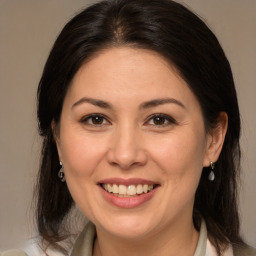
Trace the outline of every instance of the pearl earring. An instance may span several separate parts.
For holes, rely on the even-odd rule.
[[[210,163],[211,170],[208,176],[208,178],[210,181],[214,181],[215,179],[215,175],[214,171],[213,171],[215,167],[215,163],[213,162]]]
[[[61,168],[58,173],[58,175],[59,179],[63,182],[65,182],[65,178],[64,171],[62,170],[64,170],[62,162],[60,161]]]

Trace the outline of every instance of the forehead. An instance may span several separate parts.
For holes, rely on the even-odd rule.
[[[74,77],[71,85],[82,82],[81,80],[89,80],[92,82],[101,80],[103,75],[106,82],[105,81],[105,86],[107,86],[108,79],[114,81],[118,80],[120,88],[124,84],[128,84],[130,79],[134,80],[143,78],[146,84],[149,79],[152,83],[153,80],[158,80],[160,85],[162,80],[168,80],[167,78],[174,77],[182,83],[186,84],[179,75],[175,68],[169,62],[156,52],[148,50],[126,47],[119,47],[117,48],[110,48],[99,52],[82,65]]]
[[[112,99],[116,97],[125,99],[136,100],[137,96],[146,100],[157,97],[162,99],[168,95],[184,101],[197,101],[187,84],[178,73],[174,66],[159,54],[153,51],[127,47],[114,48],[106,49],[100,52],[88,61],[82,65],[74,77],[68,92],[68,96],[77,99],[82,96],[91,97],[95,97],[106,100],[107,98]]]

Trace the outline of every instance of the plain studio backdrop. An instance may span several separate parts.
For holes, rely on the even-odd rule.
[[[0,0],[0,206],[0,252],[5,249],[22,247],[27,239],[34,233],[33,213],[31,203],[33,192],[33,186],[38,166],[40,150],[40,139],[37,133],[36,120],[36,89],[48,54],[57,35],[65,24],[74,14],[95,1],[77,0],[46,0],[42,1],[26,0]],[[242,119],[242,173],[243,186],[240,195],[242,233],[246,241],[256,247],[256,174],[255,169],[256,147],[256,47],[256,0],[187,0],[182,2],[200,16],[209,26],[217,36],[230,61],[235,79],[238,95]]]

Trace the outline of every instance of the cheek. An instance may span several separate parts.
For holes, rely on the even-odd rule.
[[[171,181],[178,179],[182,179],[187,177],[187,179],[199,179],[203,166],[203,162],[205,151],[205,141],[202,133],[198,133],[195,131],[188,131],[186,132],[178,133],[174,133],[167,136],[157,141],[153,141],[150,154],[154,162],[160,167],[163,172],[164,176],[169,176]]]
[[[105,156],[106,147],[103,138],[98,138],[95,136],[89,136],[82,132],[71,132],[63,128],[62,132],[61,143],[61,153],[63,158],[66,181],[67,185],[72,196],[78,207],[88,216],[93,216],[92,212],[94,203],[96,199],[95,194],[90,192],[95,188],[96,182],[96,177],[97,173],[95,171]]]
[[[68,136],[65,136],[65,129],[63,132],[61,147],[61,151],[63,159],[65,166],[65,171],[67,176],[89,176],[93,174],[93,171],[103,158],[105,154],[106,148],[104,145],[104,140],[102,140],[100,136],[96,137],[92,136],[88,136],[84,133],[71,133],[67,131]]]
[[[151,158],[161,171],[164,193],[163,193],[166,197],[166,201],[163,200],[159,205],[159,208],[164,208],[166,213],[165,217],[167,221],[171,213],[179,215],[183,212],[188,212],[190,213],[194,203],[194,197],[198,186],[203,166],[204,146],[204,140],[201,140],[202,136],[192,136],[188,133],[183,134],[183,136],[179,134],[171,136],[158,143],[153,143],[154,146],[151,151]],[[183,209],[189,209],[186,211]]]

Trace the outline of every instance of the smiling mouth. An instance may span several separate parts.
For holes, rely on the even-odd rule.
[[[114,194],[115,196],[122,197],[132,197],[139,196],[143,194],[146,194],[155,189],[158,185],[147,184],[129,185],[128,186],[121,184],[109,184],[101,183],[100,185],[106,192]]]

